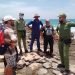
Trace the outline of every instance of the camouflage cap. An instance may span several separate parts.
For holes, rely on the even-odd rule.
[[[66,14],[63,13],[58,16],[59,17],[65,17],[66,19]]]
[[[24,16],[24,13],[20,13],[18,14]]]

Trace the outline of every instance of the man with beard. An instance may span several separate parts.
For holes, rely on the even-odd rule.
[[[69,49],[71,42],[71,33],[70,29],[71,27],[75,27],[75,23],[67,22],[66,18],[66,14],[60,14],[59,17],[59,26],[57,27],[57,31],[59,35],[59,45],[58,45],[59,47],[59,51],[61,62],[62,63],[58,65],[58,68],[64,68],[64,73],[66,73],[68,75],[69,72],[70,74],[69,65]]]
[[[13,74],[16,75],[15,68],[16,67],[17,61],[18,60],[18,51],[17,51],[17,47],[16,47],[17,46],[17,38],[16,36],[15,33],[12,27],[14,25],[14,21],[15,19],[12,16],[6,16],[3,18],[4,24],[5,25],[5,29],[4,29],[4,44],[7,45],[7,48],[5,49],[5,53],[4,53],[4,66],[5,66],[4,72],[5,71],[5,73],[7,75],[7,73],[9,73],[9,70],[12,70],[12,72]],[[11,69],[9,69],[9,66]],[[8,72],[7,72],[8,71]]]

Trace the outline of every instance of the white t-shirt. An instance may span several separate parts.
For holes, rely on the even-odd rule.
[[[5,35],[7,33],[10,35],[14,34],[14,30],[12,28],[6,27],[4,31]]]
[[[15,34],[14,35],[14,30],[12,28],[8,27],[6,27],[4,31],[4,34],[8,34],[10,36],[10,40],[17,41],[17,38]]]

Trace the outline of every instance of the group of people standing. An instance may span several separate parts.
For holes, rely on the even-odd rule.
[[[52,26],[50,24],[48,20],[46,20],[46,24],[48,25],[43,26],[43,24],[39,19],[40,16],[36,14],[34,17],[34,20],[29,22],[28,24],[25,24],[24,15],[23,13],[19,13],[19,19],[17,20],[11,16],[5,16],[2,20],[3,23],[2,24],[0,27],[3,32],[4,36],[4,43],[0,45],[0,53],[3,49],[4,53],[3,52],[4,57],[4,61],[5,71],[5,75],[9,75],[7,74],[12,75],[10,74],[16,75],[15,68],[16,70],[16,63],[18,60],[18,55],[20,55],[18,54],[23,55],[21,44],[21,39],[23,42],[23,44],[25,52],[26,53],[28,52],[26,44],[26,30],[25,28],[26,26],[32,30],[31,36],[30,51],[31,53],[33,50],[33,44],[35,40],[37,41],[37,45],[38,51],[42,51],[40,48],[40,31],[42,31],[44,36],[44,53],[48,52],[47,51],[47,49],[48,41],[51,47],[49,48],[51,49],[50,53],[51,57],[53,53],[53,37],[52,35],[54,30]],[[17,48],[17,43],[18,41],[19,50],[20,48],[20,52],[19,54]],[[41,24],[41,28],[40,30],[40,26]],[[16,35],[15,33],[17,33],[17,37]],[[30,26],[31,24],[32,26],[32,27]]]
[[[38,51],[42,51],[40,48],[40,32],[42,32],[44,37],[44,53],[47,53],[47,47],[49,42],[50,48],[50,56],[54,55],[53,54],[53,38],[54,30],[52,26],[50,24],[49,20],[46,20],[46,24],[44,27],[42,21],[39,20],[39,17],[41,17],[37,14],[34,15],[34,20],[29,22],[30,23],[26,24],[26,26],[32,30],[31,37],[30,50],[31,53],[33,50],[33,44],[36,39],[37,43],[37,49]],[[28,52],[26,44],[26,32],[25,27],[25,23],[24,18],[23,20],[24,14],[23,13],[19,13],[19,19],[16,23],[16,27],[18,40],[19,50],[20,48],[20,54],[22,54],[21,41],[22,38],[25,52],[26,54]],[[40,27],[41,25],[41,29]],[[30,26],[31,25],[33,26]]]
[[[3,23],[5,27],[4,26],[4,30],[5,42],[4,47],[8,48],[7,49],[4,55],[5,62],[4,62],[6,67],[12,66],[14,65],[15,67],[15,61],[17,61],[18,57],[18,51],[16,45],[17,47],[16,43],[17,45],[17,38],[18,40],[18,44],[20,51],[20,55],[22,55],[23,54],[21,44],[21,39],[23,42],[24,49],[26,54],[28,51],[26,44],[26,30],[25,28],[26,26],[32,30],[31,36],[30,51],[31,53],[33,50],[33,44],[36,39],[37,43],[37,50],[39,51],[43,51],[40,48],[40,30],[43,34],[44,46],[44,53],[47,54],[47,50],[48,44],[50,45],[50,49],[49,53],[50,57],[53,57],[53,47],[54,41],[55,37],[54,39],[55,32],[54,34],[54,29],[50,23],[48,19],[47,21],[46,19],[45,24],[44,26],[43,24],[39,19],[40,16],[36,14],[35,14],[33,18],[34,18],[34,20],[29,22],[28,24],[25,24],[24,18],[24,14],[23,13],[19,13],[19,19],[15,22],[13,17],[9,16],[5,16],[3,19]],[[64,68],[64,73],[66,73],[68,75],[69,71],[70,73],[69,66],[69,49],[71,42],[71,36],[70,29],[71,27],[75,27],[75,23],[68,23],[66,19],[66,15],[64,14],[60,14],[59,17],[59,24],[56,30],[59,35],[58,44],[60,57],[61,59],[61,64],[60,64],[56,67],[60,68]],[[13,27],[14,25],[16,29],[14,30],[16,30],[14,33]],[[16,38],[15,32],[17,32],[17,36]],[[15,75],[15,71],[14,70],[14,75]],[[15,70],[14,66],[13,69]],[[41,29],[40,27],[41,24]],[[0,48],[1,50],[1,46]],[[31,25],[33,26],[30,26]]]

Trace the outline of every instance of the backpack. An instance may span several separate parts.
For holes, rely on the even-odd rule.
[[[51,27],[49,28],[45,27],[46,35],[48,35],[48,36],[53,34],[53,28]]]
[[[1,22],[0,27],[0,46],[4,44],[4,26]]]
[[[4,44],[4,34],[2,30],[0,30],[0,46]]]
[[[4,40],[4,33],[2,28],[0,26],[0,55],[3,55],[5,52],[7,48],[7,45],[5,45]]]

